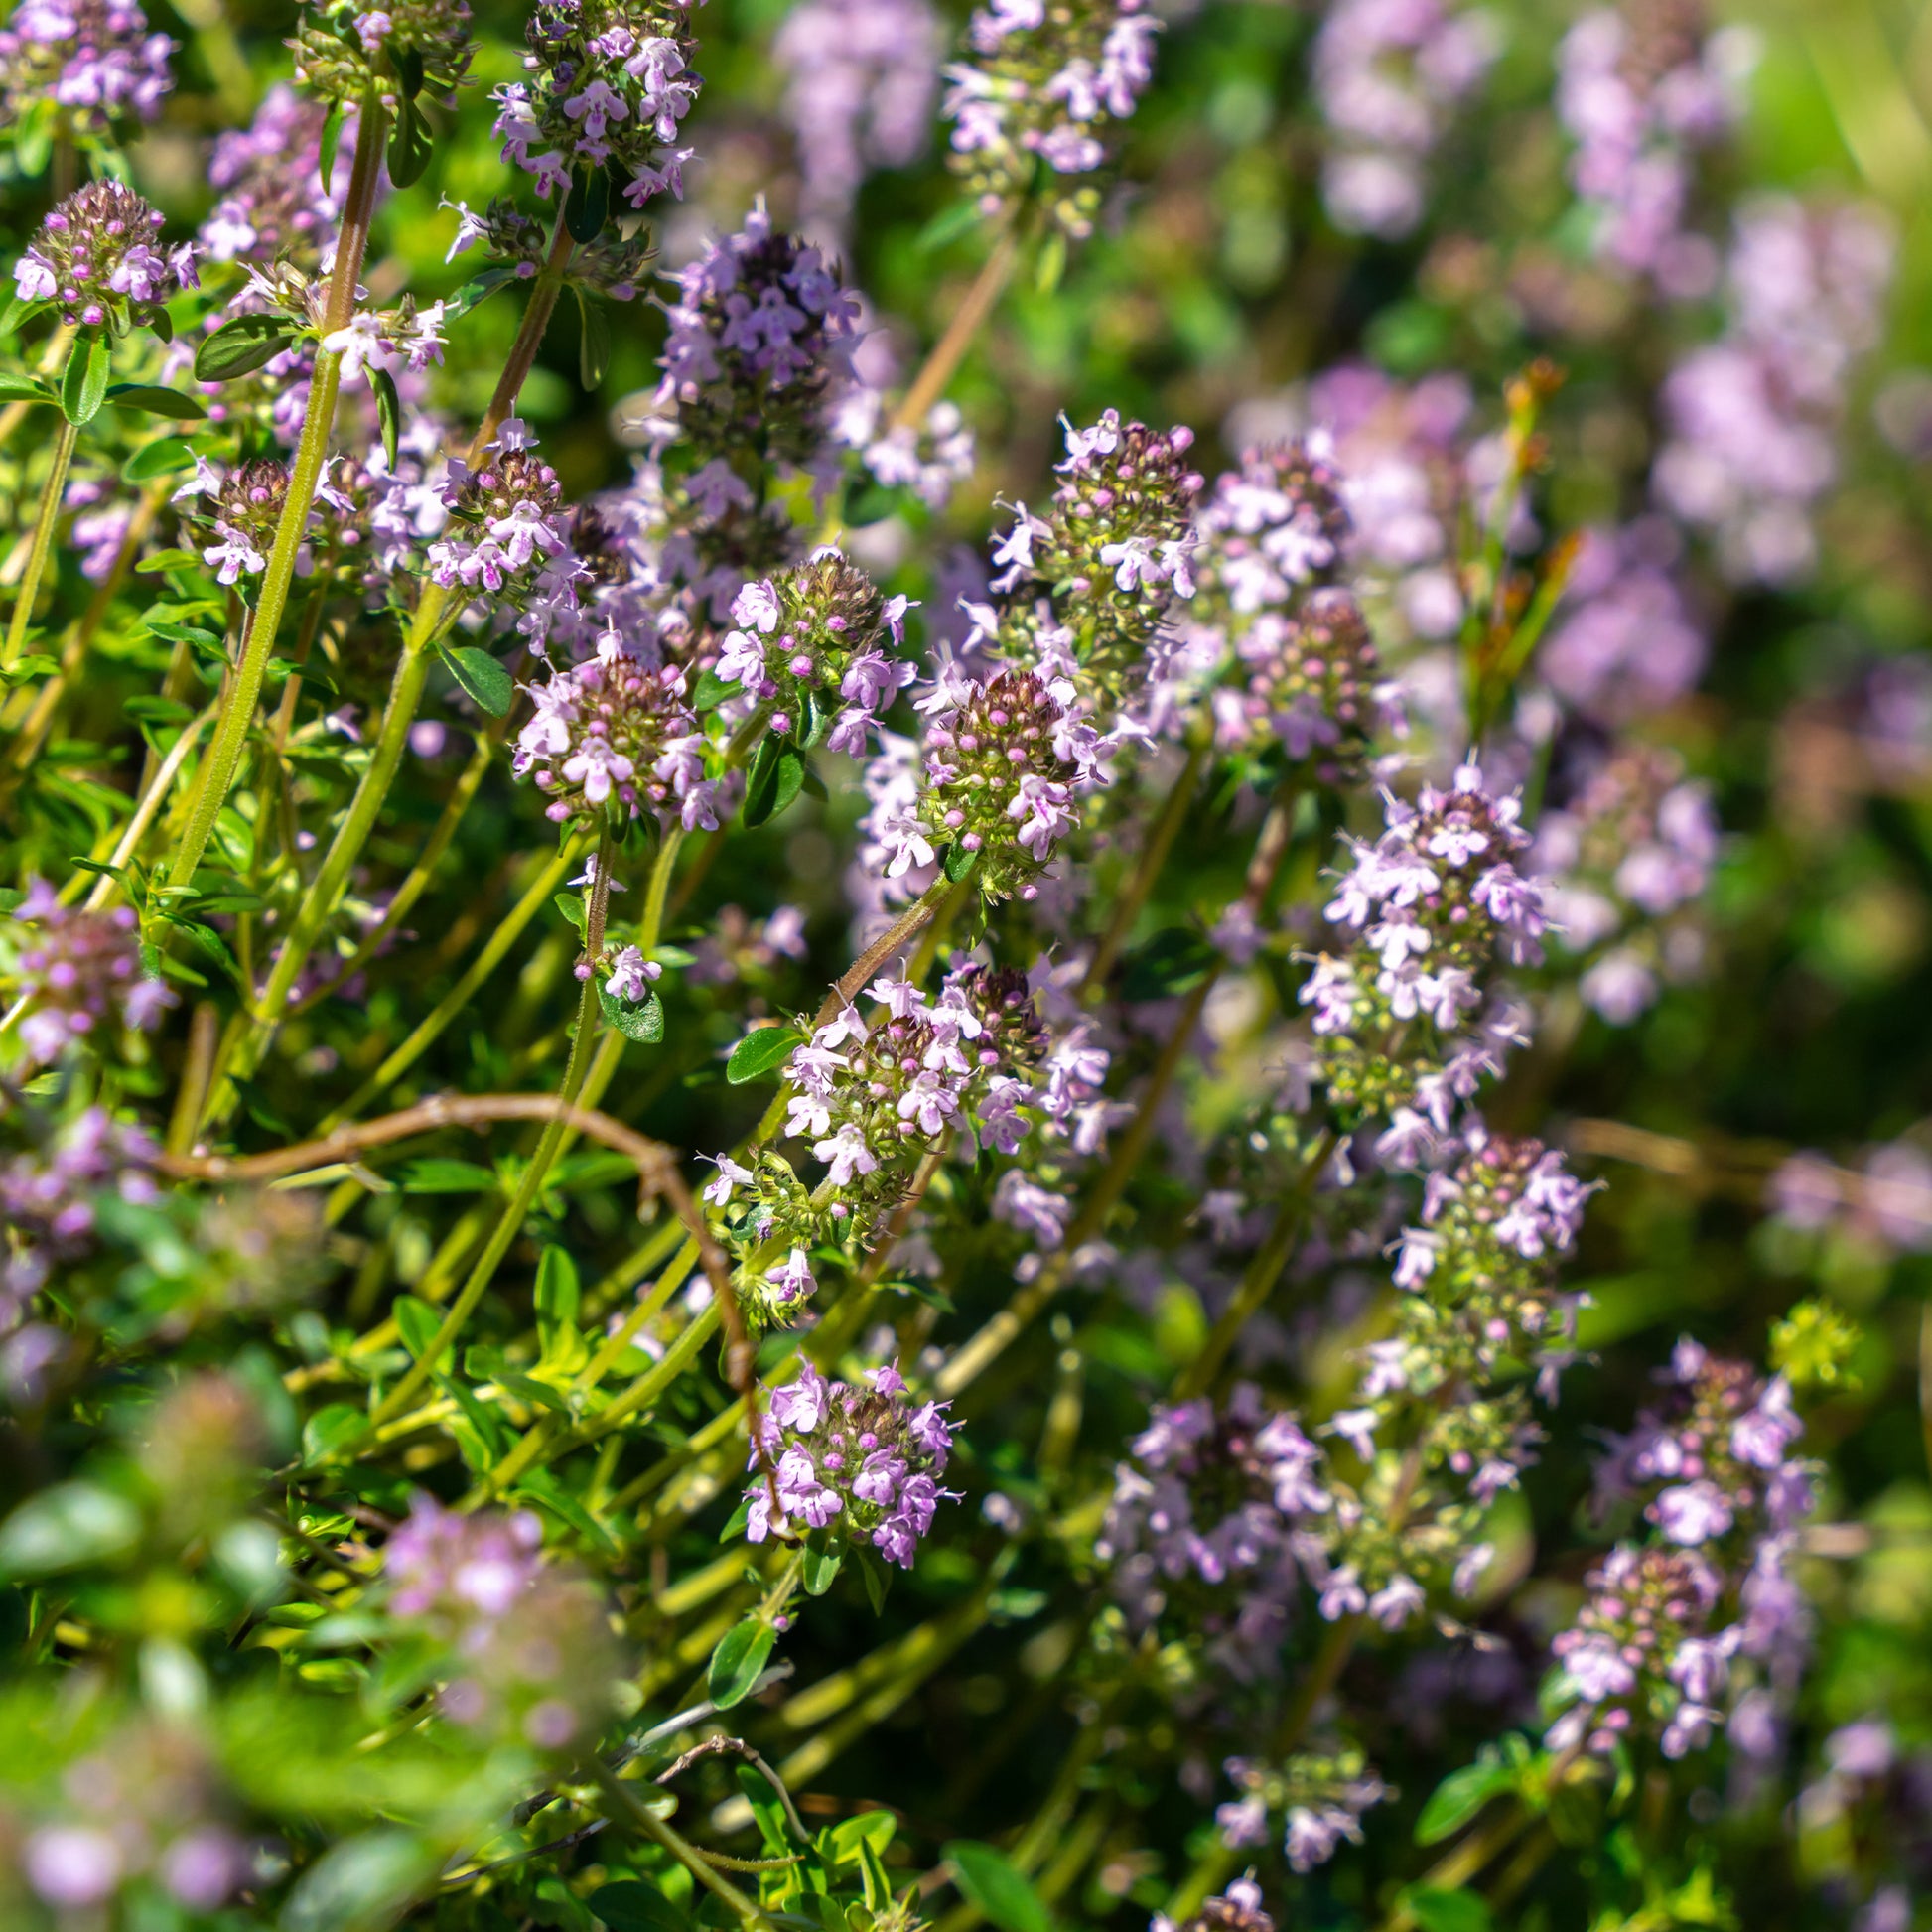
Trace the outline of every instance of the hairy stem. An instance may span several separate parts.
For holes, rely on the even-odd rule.
[[[66,482],[77,438],[77,427],[63,416],[57,436],[50,466],[41,494],[34,533],[0,660],[0,664],[10,669],[19,659],[29,629],[51,546]]]

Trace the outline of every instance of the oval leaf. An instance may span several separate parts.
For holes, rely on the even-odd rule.
[[[431,132],[413,98],[406,93],[398,97],[395,123],[391,132],[387,152],[388,171],[392,182],[398,189],[412,186],[426,172],[433,150]]]
[[[1508,1787],[1512,1777],[1502,1765],[1478,1763],[1450,1773],[1439,1785],[1425,1805],[1415,1827],[1415,1841],[1423,1846],[1436,1843],[1466,1825],[1490,1799]]]
[[[194,460],[194,453],[188,444],[174,437],[162,436],[135,452],[122,467],[121,475],[124,482],[137,483],[190,467]]]
[[[735,1706],[747,1696],[763,1670],[776,1643],[776,1632],[771,1625],[756,1617],[746,1617],[725,1634],[712,1655],[707,1676],[707,1695],[720,1711]]]
[[[55,400],[54,392],[49,384],[37,378],[21,375],[0,375],[0,402],[46,402]]]
[[[225,381],[257,370],[288,346],[295,337],[295,327],[288,319],[275,315],[243,315],[223,325],[201,343],[195,357],[196,379],[206,382]]]
[[[1050,1932],[1052,1919],[1028,1879],[994,1847],[973,1841],[954,1841],[943,1848],[943,1856],[952,1864],[959,1890],[1002,1932]]]
[[[79,426],[88,423],[98,413],[106,394],[110,362],[110,349],[103,331],[86,331],[77,338],[69,354],[62,382],[61,398],[62,408],[69,423]]]
[[[113,384],[106,391],[106,399],[117,407],[182,421],[198,421],[206,419],[208,411],[200,400],[165,386],[141,384]]]
[[[445,660],[460,686],[478,705],[491,716],[500,717],[508,712],[514,696],[514,682],[502,665],[486,651],[477,646],[463,646],[444,651]]]
[[[802,1580],[808,1596],[821,1596],[829,1590],[838,1576],[843,1560],[843,1547],[826,1545],[815,1536],[808,1539],[803,1553]]]
[[[393,377],[385,370],[369,363],[366,370],[376,410],[386,461],[390,474],[394,474],[397,458],[400,421],[400,401]]]
[[[626,1038],[650,1045],[661,1041],[664,1035],[664,1011],[660,1000],[654,992],[647,995],[643,1002],[635,1004],[628,1003],[612,994],[607,984],[601,984],[599,991],[600,1005],[607,1022]]]
[[[794,1029],[787,1027],[769,1027],[758,1030],[744,1036],[733,1049],[727,1064],[727,1081],[732,1084],[744,1084],[767,1076],[785,1062],[800,1043],[801,1036]]]
[[[1485,1902],[1476,1892],[1453,1891],[1428,1886],[1412,1886],[1402,1894],[1402,1903],[1425,1932],[1490,1932],[1494,1920]]]

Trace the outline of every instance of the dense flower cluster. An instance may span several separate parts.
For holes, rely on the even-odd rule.
[[[1605,1752],[1620,1738],[1657,1725],[1662,1751],[1673,1758],[1705,1744],[1721,1718],[1735,1659],[1753,1660],[1774,1693],[1787,1688],[1809,1639],[1809,1608],[1789,1570],[1798,1530],[1814,1506],[1812,1466],[1792,1453],[1803,1430],[1784,1378],[1766,1381],[1746,1363],[1717,1358],[1686,1338],[1663,1373],[1668,1401],[1614,1445],[1599,1472],[1600,1491],[1611,1502],[1634,1497],[1653,1531],[1646,1544],[1622,1543],[1590,1578],[1592,1597],[1551,1648],[1563,1672],[1556,1696],[1568,1708],[1551,1730],[1552,1744]]]
[[[819,250],[774,227],[760,203],[736,234],[715,239],[677,277],[678,298],[668,307],[669,329],[659,364],[665,372],[654,401],[660,413],[650,432],[664,442],[676,437],[706,454],[707,462],[684,481],[691,497],[716,515],[736,498],[751,506],[751,491],[729,461],[736,454],[799,467],[812,459],[825,439],[827,401],[848,372],[859,310]]]
[[[622,197],[635,209],[668,188],[677,193],[689,151],[676,148],[680,124],[695,102],[702,80],[690,68],[691,42],[686,9],[649,0],[539,0],[530,17],[524,66],[530,80],[502,85],[493,93],[500,109],[494,128],[503,159],[534,178],[539,198],[565,197],[575,176],[591,177],[614,165],[631,176]]]
[[[1659,502],[1685,522],[1714,535],[1720,563],[1733,581],[1783,584],[1808,574],[1816,552],[1810,512],[1838,473],[1834,439],[1852,363],[1875,340],[1892,263],[1892,237],[1872,211],[1854,207],[1809,207],[1788,200],[1766,200],[1740,212],[1725,274],[1729,313],[1725,336],[1683,358],[1664,384],[1663,401],[1670,434],[1653,467],[1652,485]]]
[[[1323,1452],[1289,1411],[1271,1411],[1256,1387],[1241,1382],[1219,1408],[1203,1398],[1156,1408],[1148,1428],[1130,1444],[1133,1461],[1120,1463],[1096,1557],[1113,1566],[1112,1585],[1136,1628],[1154,1626],[1172,1608],[1188,1635],[1204,1638],[1207,1659],[1240,1681],[1281,1672],[1284,1637],[1302,1582],[1297,1550],[1320,1546],[1308,1521],[1331,1511]]]
[[[1543,883],[1546,915],[1562,949],[1591,959],[1578,986],[1584,1000],[1612,1024],[1626,1025],[1653,1003],[1663,976],[1683,977],[1696,967],[1703,947],[1697,923],[1678,915],[1704,896],[1720,846],[1708,788],[1684,776],[1681,759],[1652,748],[1634,745],[1613,756],[1583,780],[1560,809],[1545,810],[1529,865]]]
[[[324,0],[307,11],[293,46],[298,83],[326,99],[353,108],[371,84],[415,68],[430,87],[447,98],[465,80],[473,55],[472,10],[467,0],[384,0],[377,6],[362,0]]]
[[[73,139],[106,135],[118,120],[153,121],[174,84],[169,62],[177,44],[168,35],[153,33],[138,0],[20,0],[0,34],[0,125],[17,126],[30,115],[52,109],[58,125]]]
[[[1687,229],[1694,153],[1724,138],[1741,115],[1743,85],[1756,60],[1756,37],[1743,27],[1707,32],[1698,0],[1642,0],[1626,12],[1604,9],[1587,13],[1571,28],[1558,52],[1557,111],[1577,146],[1569,170],[1578,195],[1596,212],[1594,246],[1599,255],[1628,271],[1650,276],[1665,293],[1681,299],[1707,295],[1716,284],[1719,263],[1708,239]]]
[[[1428,1145],[1430,1132],[1448,1133],[1457,1103],[1471,1100],[1484,1077],[1495,1077],[1514,1025],[1505,1015],[1481,1021],[1495,964],[1525,965],[1539,962],[1546,921],[1539,888],[1514,867],[1528,847],[1516,794],[1495,794],[1478,765],[1459,766],[1447,790],[1426,785],[1414,807],[1390,795],[1387,828],[1376,843],[1356,845],[1354,870],[1343,877],[1326,916],[1351,936],[1351,951],[1317,958],[1298,996],[1311,1010],[1331,1098],[1342,1105],[1395,1117],[1380,1149],[1385,1159],[1415,1160]],[[1431,1045],[1416,1037],[1426,1027]]]
[[[450,520],[427,550],[428,573],[436,583],[510,599],[543,586],[555,560],[569,558],[570,534],[559,482],[553,469],[533,452],[534,440],[519,418],[505,421],[488,450],[494,454],[477,471],[454,459],[442,491]],[[562,568],[573,575],[568,560]]]
[[[750,1466],[770,1474],[746,1491],[746,1536],[755,1544],[774,1535],[790,1540],[822,1532],[835,1549],[866,1546],[900,1568],[911,1569],[919,1543],[930,1528],[939,1503],[957,1494],[939,1487],[955,1438],[943,1403],[912,1403],[896,1365],[870,1371],[868,1389],[827,1381],[807,1362],[795,1380],[774,1392],[759,1425]]]
[[[165,217],[142,198],[115,180],[94,181],[68,197],[46,215],[36,241],[15,265],[14,278],[22,300],[56,302],[68,328],[111,328],[117,336],[135,327],[152,327],[169,299],[183,289],[199,286],[192,243],[165,250],[155,245]]]
[[[767,1152],[753,1170],[724,1155],[705,1197],[737,1214],[740,1242],[783,1253],[754,1297],[782,1313],[815,1287],[807,1249],[825,1237],[868,1245],[887,1213],[902,1199],[918,1162],[962,1138],[1003,1155],[1013,1155],[1039,1119],[1050,1132],[1062,1128],[1080,1096],[1047,1066],[1051,1042],[1024,974],[968,965],[946,975],[935,997],[903,979],[881,979],[869,991],[878,1008],[869,1021],[848,1006],[790,1055],[787,1136],[809,1142],[814,1159],[827,1168],[827,1187],[808,1196],[783,1158]]]
[[[881,648],[902,646],[906,598],[885,599],[868,576],[829,544],[780,577],[747,584],[732,602],[731,615],[738,627],[727,634],[714,673],[767,712],[770,732],[814,743],[828,717],[830,748],[863,757],[869,751],[878,713],[890,709],[898,691],[916,675],[913,667]],[[844,700],[836,718],[830,718],[835,700]]]
[[[116,1025],[141,1030],[153,1028],[177,997],[165,981],[143,973],[134,912],[124,906],[98,913],[64,905],[47,882],[36,880],[10,916],[20,927],[0,955],[0,966],[25,1014],[18,1023],[18,1034],[32,1061],[47,1062],[105,1027]]]
[[[1013,612],[1001,630],[1000,647],[1043,666],[1055,658],[1101,674],[1140,673],[1149,640],[1174,599],[1194,595],[1193,556],[1198,540],[1192,511],[1204,482],[1185,460],[1194,438],[1184,425],[1159,432],[1108,409],[1090,429],[1065,426],[1067,455],[1055,468],[1061,480],[1046,517],[1019,507],[1015,524],[994,547],[994,590],[1013,600]],[[1077,605],[1077,621],[1069,625],[1064,606]],[[1035,604],[1029,600],[1042,595],[1057,602]]]
[[[1075,722],[1042,678],[1032,671],[1000,670],[984,683],[945,677],[920,705],[929,715],[916,765],[903,787],[884,792],[871,817],[885,859],[881,871],[890,881],[932,866],[950,849],[972,857],[980,890],[989,899],[1033,893],[1035,880],[1076,822],[1075,793],[1092,779],[1099,749],[1092,728]]]
[[[715,829],[719,821],[719,783],[706,777],[705,736],[685,697],[685,674],[674,665],[652,665],[615,650],[569,669],[555,669],[547,682],[531,687],[535,713],[520,731],[512,762],[517,776],[528,776],[549,799],[545,815],[560,823],[573,816],[637,818],[650,809],[687,827]]]
[[[382,1554],[390,1616],[404,1631],[424,1637],[445,1660],[439,1707],[453,1721],[472,1729],[507,1730],[542,1751],[561,1752],[583,1741],[609,1714],[618,1664],[606,1614],[585,1584],[542,1563],[540,1523],[529,1512],[461,1514],[418,1492],[407,1517],[389,1537]]]
[[[967,59],[948,67],[945,114],[953,123],[951,142],[956,165],[986,214],[995,214],[1031,185],[1039,162],[1060,178],[1092,174],[1109,158],[1104,137],[1112,124],[1128,119],[1152,75],[1154,42],[1161,25],[1137,0],[999,0],[974,14],[966,34]],[[1052,196],[1053,217],[1072,235],[1090,233],[1100,195],[1092,184],[1078,184]]]
[[[1427,205],[1422,166],[1443,138],[1453,110],[1479,85],[1497,52],[1495,26],[1480,10],[1457,12],[1445,0],[1337,0],[1324,19],[1311,56],[1314,90],[1331,138],[1322,176],[1323,201],[1331,220],[1341,229],[1395,240],[1413,231]]]

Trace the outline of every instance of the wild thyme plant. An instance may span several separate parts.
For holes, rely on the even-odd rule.
[[[162,27],[115,0],[21,0],[0,32],[0,180],[15,298],[0,319],[0,501],[11,521],[0,716],[0,1919],[47,1930],[847,1932],[1843,1925],[1910,1932],[1925,1851],[1924,1490],[1898,1363],[1917,1358],[1932,1169],[1902,1039],[1923,929],[1932,680],[1915,657],[1851,672],[1857,635],[1924,605],[1901,470],[1932,453],[1923,371],[1871,384],[1898,225],[1856,198],[1746,192],[1753,34],[1646,0],[1564,21],[1426,0],[1332,0],[1312,23],[1251,1],[996,0],[950,26],[926,0],[807,0],[778,19],[655,0],[310,4],[285,37],[197,0]],[[1859,984],[1898,995],[1883,1028],[1815,1017]],[[1886,1038],[1851,1094],[1850,1041]]]

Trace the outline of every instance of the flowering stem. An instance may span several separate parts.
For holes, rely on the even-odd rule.
[[[77,427],[63,416],[56,439],[50,469],[42,490],[33,540],[19,588],[0,665],[9,668],[19,659],[31,622],[77,435]]]
[[[371,1414],[371,1426],[378,1427],[401,1413],[428,1379],[473,1313],[536,1200],[568,1127],[563,1118],[555,1118],[545,1129],[510,1201],[440,1327],[415,1363]],[[583,1083],[600,1013],[595,962],[602,949],[607,910],[612,837],[607,823],[600,840],[596,872],[586,908],[584,957],[591,969],[582,984],[576,1031],[557,1098],[564,1108],[575,1104]]]
[[[171,788],[174,779],[202,733],[214,717],[215,707],[212,703],[184,726],[139,800],[131,818],[107,863],[118,869],[126,865],[138,847]],[[105,874],[95,877],[84,907],[91,911],[105,905],[118,886],[113,878]]]
[[[170,885],[191,885],[239,764],[327,459],[341,377],[341,352],[318,346],[302,431],[256,607],[249,621],[224,710],[202,772],[199,792],[181,841],[166,871]],[[364,94],[344,216],[322,324],[324,339],[346,328],[352,319],[378,185],[385,111],[372,85]]]
[[[934,1379],[935,1392],[949,1399],[967,1386],[1020,1335],[1056,1293],[1076,1252],[1099,1232],[1142,1159],[1160,1108],[1226,963],[1218,957],[1185,999],[1139,1099],[1136,1114],[1112,1150],[1108,1163],[1059,1246],[1034,1281],[1026,1285],[947,1362]],[[1266,818],[1246,874],[1242,900],[1251,914],[1259,914],[1270,896],[1291,843],[1300,792],[1292,783],[1279,792]]]
[[[560,295],[575,245],[560,207],[545,260],[533,284],[522,322],[485,413],[470,446],[468,461],[474,468],[504,422],[513,414],[520,391],[530,372]]]
[[[392,683],[372,755],[322,866],[296,913],[260,1003],[260,1017],[238,1058],[244,1075],[258,1064],[286,1009],[293,986],[369,836],[391,786],[426,686],[435,642],[461,611],[446,586],[424,583]],[[466,459],[473,467],[513,411],[555,308],[574,246],[560,210],[550,247],[489,405],[470,445]]]
[[[1204,762],[1203,749],[1193,745],[1162,808],[1161,814],[1149,835],[1131,879],[1117,898],[1113,916],[1080,982],[1080,997],[1090,998],[1104,985],[1125,942],[1162,870],[1191,802]]]
[[[941,874],[896,923],[869,946],[839,980],[819,1010],[813,1026],[823,1027],[856,998],[873,976],[931,922],[955,887]]]
[[[1004,290],[1017,263],[1020,241],[1017,205],[1005,217],[994,247],[969,291],[894,414],[893,426],[919,429],[932,406],[939,400]]]

